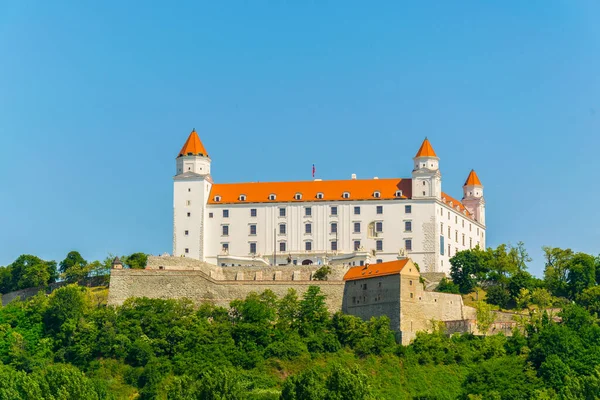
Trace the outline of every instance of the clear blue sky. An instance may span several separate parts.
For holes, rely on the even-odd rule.
[[[413,157],[425,135],[429,137],[441,160],[444,192],[460,198],[461,187],[470,169],[475,168],[485,186],[489,246],[523,240],[534,259],[530,270],[539,275],[543,267],[541,245],[567,247],[595,254],[600,253],[600,157],[600,4],[596,1],[503,1],[359,2],[347,1],[293,2],[139,1],[48,1],[0,0],[0,265],[6,265],[25,252],[60,261],[70,249],[78,249],[88,260],[140,251],[156,254],[172,250],[172,176],[175,171],[175,157],[192,128],[196,128],[213,160],[213,176],[216,182],[296,180],[310,179],[313,162],[321,179],[359,177],[410,177]]]

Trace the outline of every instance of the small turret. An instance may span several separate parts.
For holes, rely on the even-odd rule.
[[[414,168],[412,174],[412,198],[441,198],[441,174],[439,170],[439,160],[428,139],[426,137],[414,158]]]
[[[118,256],[117,257],[116,256],[112,262],[112,269],[123,269],[123,265],[121,261]]]
[[[483,186],[475,171],[471,170],[463,186],[463,197],[462,202],[470,213],[471,213],[476,221],[484,225],[485,225],[485,201],[483,195]]]
[[[187,172],[190,172],[202,175],[210,175],[211,160],[195,129],[194,128],[177,156],[177,176]]]

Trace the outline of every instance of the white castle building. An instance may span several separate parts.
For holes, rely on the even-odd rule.
[[[449,259],[458,251],[479,246],[485,249],[485,204],[481,182],[472,169],[463,187],[462,202],[443,192],[438,158],[427,137],[413,159],[412,178],[358,179],[354,175],[349,180],[281,182],[214,183],[211,176],[211,160],[195,129],[189,136],[177,157],[174,192],[173,254],[189,257],[221,266],[245,266],[331,264],[362,265],[394,260],[401,256],[410,256],[424,272],[449,272]]]

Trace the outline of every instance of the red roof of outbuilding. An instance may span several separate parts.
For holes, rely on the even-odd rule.
[[[360,279],[397,274],[405,267],[409,260],[408,259],[399,260],[363,266],[351,267],[344,276],[344,281]]]

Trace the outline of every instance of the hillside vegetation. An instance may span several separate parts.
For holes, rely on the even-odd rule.
[[[110,307],[105,305],[106,290],[88,288],[72,284],[58,289],[48,296],[41,293],[25,301],[15,301],[0,309],[0,399],[340,399],[595,399],[600,391],[600,327],[597,316],[600,294],[596,279],[597,259],[552,249],[549,254],[560,254],[549,261],[544,279],[530,278],[534,286],[521,288],[511,307],[518,308],[523,290],[544,289],[550,297],[535,304],[512,337],[460,335],[449,336],[432,320],[433,333],[420,333],[410,346],[402,346],[395,343],[387,318],[374,318],[367,322],[341,313],[330,315],[326,310],[324,297],[315,285],[300,298],[292,289],[284,298],[277,298],[272,292],[254,293],[243,299],[232,301],[228,308],[194,304],[187,300],[129,299],[122,306]],[[468,291],[481,286],[488,290],[493,284],[510,293],[511,281],[519,272],[507,273],[496,281],[487,278],[493,264],[456,262],[481,256],[482,249],[459,253],[453,260],[453,276],[463,268],[473,268],[468,276],[476,278]],[[557,318],[550,318],[545,311],[555,301],[563,307]],[[453,290],[461,283],[459,279],[444,283]]]

